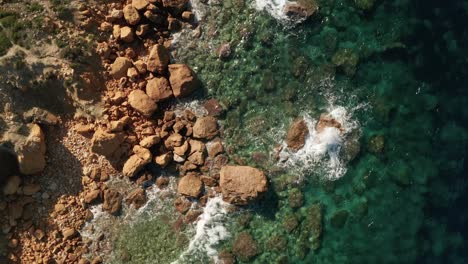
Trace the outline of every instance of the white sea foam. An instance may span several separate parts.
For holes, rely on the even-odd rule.
[[[284,11],[284,7],[288,1],[286,0],[254,0],[254,5],[255,9],[262,11],[262,10],[266,11],[272,16],[277,19],[281,21],[287,21],[290,19],[285,15]]]
[[[315,128],[318,120],[314,119],[307,114],[304,114],[303,117],[309,130],[309,134],[306,139],[304,147],[296,152],[292,151],[287,148],[286,142],[283,142],[281,151],[279,154],[280,159],[279,164],[286,167],[304,172],[321,166],[324,170],[326,179],[335,180],[343,176],[346,172],[345,162],[340,154],[344,146],[347,134],[359,128],[359,124],[355,121],[344,107],[335,107],[329,110],[329,115],[342,125],[341,130],[334,127],[327,127],[319,132]]]
[[[196,225],[196,233],[190,242],[187,250],[181,254],[179,259],[172,264],[180,263],[178,264],[185,263],[184,260],[197,258],[197,256],[204,255],[209,257],[217,263],[217,251],[215,247],[217,245],[222,241],[230,237],[230,235],[225,225],[225,221],[227,216],[227,205],[220,196],[209,199],[205,207],[203,212],[200,216]]]

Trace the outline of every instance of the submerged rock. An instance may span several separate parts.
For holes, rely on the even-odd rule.
[[[376,135],[371,138],[368,143],[368,149],[371,153],[378,154],[382,153],[384,149],[385,145],[385,139],[383,135]]]
[[[117,214],[121,211],[122,196],[118,191],[111,189],[106,189],[104,192],[103,202],[102,209],[106,211],[111,214]]]
[[[349,212],[346,210],[341,210],[334,212],[330,220],[331,225],[336,228],[342,228],[345,224],[349,215]]]
[[[309,130],[304,120],[304,119],[301,118],[293,122],[288,131],[286,138],[286,143],[288,147],[289,148],[296,151],[300,149],[305,145],[305,141],[308,134],[309,134]]]
[[[253,238],[250,234],[246,232],[243,232],[238,235],[233,244],[232,251],[235,256],[240,260],[244,262],[247,262],[251,260],[257,255],[259,254],[259,249],[257,244]]]
[[[299,0],[296,2],[289,2],[285,4],[283,11],[287,17],[297,20],[304,20],[312,16],[318,9],[318,5],[315,0]]]
[[[230,203],[240,205],[245,205],[258,198],[261,194],[266,192],[268,188],[267,185],[267,179],[263,172],[255,168],[247,166],[235,166],[229,165],[221,168],[220,175],[220,185],[224,200]]]
[[[342,130],[342,124],[340,123],[335,119],[331,116],[327,114],[321,114],[319,120],[316,125],[316,129],[317,133],[319,133],[323,132],[324,129],[328,127],[333,127],[339,129],[341,132]]]

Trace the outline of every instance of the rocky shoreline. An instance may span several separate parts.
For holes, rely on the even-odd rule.
[[[190,211],[191,203],[205,204],[208,198],[220,193],[233,204],[244,205],[256,199],[267,190],[267,179],[261,171],[247,166],[227,166],[229,159],[224,150],[221,131],[216,118],[223,109],[215,100],[209,100],[205,103],[207,116],[197,116],[189,110],[175,112],[170,110],[180,98],[190,96],[193,92],[201,90],[200,83],[188,65],[171,63],[170,52],[170,35],[183,27],[196,28],[194,16],[188,9],[188,0],[135,0],[112,3],[103,8],[87,7],[88,13],[100,14],[91,22],[98,24],[105,40],[97,44],[97,52],[105,70],[98,79],[83,73],[89,85],[98,85],[100,79],[106,80],[101,95],[104,108],[101,116],[84,118],[79,116],[64,120],[45,110],[37,109],[28,120],[33,121],[22,128],[30,130],[24,135],[9,131],[1,140],[13,145],[14,149],[5,154],[17,156],[19,169],[6,172],[0,209],[6,213],[0,222],[8,239],[8,262],[15,263],[100,263],[106,260],[94,252],[89,252],[89,245],[92,241],[83,240],[79,232],[86,222],[93,218],[90,206],[101,203],[103,210],[110,214],[119,216],[123,201],[137,208],[143,206],[146,200],[145,188],[153,184],[163,188],[169,180],[153,172],[160,170],[166,170],[180,176],[177,189],[179,195],[174,204],[185,224],[195,221],[198,215]],[[129,178],[135,187],[130,190],[119,191],[107,185],[108,180],[113,177]],[[56,183],[55,173],[64,173],[59,178],[69,182]]]

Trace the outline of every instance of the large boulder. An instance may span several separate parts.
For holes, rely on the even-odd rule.
[[[169,52],[165,47],[165,46],[158,44],[157,44],[152,47],[149,56],[147,60],[147,70],[151,71],[156,73],[163,74],[165,73],[168,66],[170,60],[170,56]]]
[[[114,78],[119,79],[123,77],[126,77],[128,69],[133,66],[131,60],[125,57],[118,57],[111,66],[110,74],[114,77]]]
[[[234,166],[228,165],[221,168],[220,175],[220,185],[224,200],[230,203],[240,205],[244,205],[258,198],[259,195],[266,192],[268,188],[267,185],[267,179],[263,172],[255,168],[247,166]]]
[[[287,134],[286,139],[286,143],[288,147],[289,148],[296,151],[300,149],[305,145],[305,141],[308,134],[309,134],[309,130],[307,126],[307,125],[303,119],[299,119],[295,121],[294,121],[290,127]]]
[[[190,67],[184,64],[170,64],[169,67],[169,72],[170,76],[169,80],[173,91],[173,93],[176,98],[188,96],[195,90],[200,86],[199,82],[194,73],[190,68]]]
[[[148,96],[144,91],[140,90],[134,90],[129,94],[128,99],[129,104],[136,110],[146,117],[150,117],[157,109],[157,105],[155,101]]]
[[[38,124],[32,124],[28,126],[29,130],[29,134],[27,138],[17,143],[15,150],[17,154],[19,167],[20,172],[27,175],[41,172],[45,168],[46,162],[45,158],[46,148],[45,139],[44,134]]]
[[[128,5],[124,7],[123,12],[124,17],[128,24],[129,23],[131,25],[137,25],[141,18],[139,13],[137,9],[131,5]]]
[[[157,102],[166,100],[172,97],[173,93],[169,82],[165,77],[157,77],[150,80],[149,80],[146,86],[146,92],[150,98],[156,101]]]
[[[204,117],[198,118],[193,127],[193,136],[194,138],[205,139],[211,139],[217,135],[218,133],[217,125],[217,121],[215,117],[208,116]]]
[[[91,150],[95,153],[108,157],[110,157],[114,154],[124,141],[124,135],[121,133],[108,133],[102,129],[98,129],[94,134],[91,140]]]
[[[123,167],[122,173],[124,176],[131,177],[135,176],[138,172],[151,162],[152,158],[152,156],[151,152],[147,149],[137,145],[133,148],[134,155],[131,156],[125,163]]]
[[[180,179],[179,181],[178,188],[178,193],[179,193],[186,196],[197,198],[201,193],[203,185],[201,179],[197,176],[193,174],[188,174]]]
[[[310,17],[314,14],[315,14],[318,9],[318,5],[315,0],[299,0],[296,2],[289,2],[285,4],[283,11],[286,16],[290,18],[295,20],[300,21],[304,20]]]

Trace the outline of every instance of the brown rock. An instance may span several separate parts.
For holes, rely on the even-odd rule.
[[[162,2],[164,7],[169,8],[171,8],[179,12],[183,10],[187,7],[189,0],[163,0]]]
[[[121,133],[108,133],[102,129],[98,129],[94,134],[91,143],[91,149],[93,152],[107,157],[111,157],[121,145],[124,141],[124,135]]]
[[[257,199],[259,195],[267,191],[267,179],[262,171],[248,166],[232,166],[228,165],[221,168],[220,175],[220,185],[223,195],[224,200],[233,204],[244,205],[253,200]]]
[[[173,147],[178,147],[182,145],[183,143],[183,138],[180,134],[176,133],[175,133],[171,135],[166,139],[164,145],[165,143],[166,148],[171,149],[175,148]]]
[[[286,15],[287,16],[293,19],[300,20],[304,20],[312,16],[318,9],[318,4],[314,1],[316,0],[300,0],[296,2],[295,2],[286,3],[283,10]]]
[[[65,240],[68,240],[73,238],[77,236],[78,234],[78,232],[73,228],[67,227],[61,230],[62,234],[62,235]]]
[[[175,207],[177,211],[183,214],[189,210],[191,206],[191,202],[186,198],[182,196],[180,197],[178,197],[174,202]]]
[[[149,136],[140,141],[139,145],[143,147],[144,148],[150,148],[155,145],[159,143],[161,140],[160,136],[158,135],[151,135],[153,136]]]
[[[135,32],[137,36],[142,37],[148,34],[150,30],[150,26],[147,24],[141,24],[137,26],[136,31],[137,32]]]
[[[132,0],[132,5],[135,9],[139,10],[143,10],[148,6],[149,2],[146,0]]]
[[[29,131],[29,135],[23,140],[17,143],[18,144],[14,147],[18,157],[18,161],[20,172],[27,175],[38,173],[42,171],[45,167],[46,163],[45,159],[46,149],[45,138],[44,134],[38,124],[28,124]]]
[[[8,180],[3,188],[3,194],[6,195],[11,195],[16,193],[21,183],[21,179],[19,176],[15,175],[10,177],[9,178]]]
[[[223,108],[219,102],[215,99],[210,99],[203,103],[204,108],[208,111],[208,115],[213,116],[218,116],[222,113],[223,109]]]
[[[162,154],[158,156],[154,159],[155,163],[162,167],[163,168],[167,166],[172,160],[173,156],[172,152],[168,152],[163,154]]]
[[[157,187],[161,189],[167,186],[170,182],[168,178],[166,177],[161,177],[163,176],[156,178],[156,183]]]
[[[188,161],[193,164],[198,165],[200,166],[204,164],[205,160],[204,152],[195,152],[189,155],[191,156],[188,157]]]
[[[135,109],[143,115],[147,117],[150,117],[157,109],[157,105],[154,100],[153,100],[144,92],[140,90],[134,90],[129,94],[128,99],[129,104]]]
[[[120,28],[121,28],[120,25],[113,25],[113,32],[112,30],[113,34],[112,32],[113,37],[117,40],[120,39],[120,31],[121,33]]]
[[[125,163],[122,170],[122,174],[125,176],[129,177],[133,177],[140,171],[148,164],[150,163],[152,159],[152,155],[150,151],[147,149],[136,145],[133,149],[133,150],[135,154],[130,157]]]
[[[325,114],[321,114],[319,120],[316,125],[316,131],[319,133],[321,133],[325,128],[330,127],[334,127],[342,131],[342,125],[335,119],[329,115]]]
[[[230,57],[232,52],[230,43],[223,43],[217,50],[217,52],[218,58],[222,59],[226,59]]]
[[[123,12],[125,20],[131,25],[137,25],[141,18],[136,8],[131,5],[128,5],[124,7]]]
[[[166,100],[172,97],[173,93],[169,82],[165,77],[156,77],[150,80],[149,80],[146,86],[146,91],[149,97],[157,102]]]
[[[87,192],[86,192],[84,196],[84,202],[89,204],[94,202],[95,201],[99,198],[100,192],[99,190],[91,190]]]
[[[188,11],[184,11],[182,14],[182,18],[186,21],[190,22],[193,21],[194,17],[194,14],[192,12]]]
[[[187,65],[183,64],[170,64],[169,67],[170,78],[169,79],[171,87],[172,87],[173,93],[176,98],[188,96],[195,90],[200,86],[199,82],[194,73]]]
[[[32,195],[40,191],[41,189],[40,185],[38,184],[28,184],[22,187],[22,191],[23,195],[31,196]]]
[[[157,44],[152,47],[152,48],[149,55],[147,63],[147,68],[149,71],[161,74],[165,73],[168,66],[170,60],[170,56],[169,52],[163,45]]]
[[[244,262],[247,262],[253,259],[259,252],[258,246],[251,235],[247,232],[243,232],[238,235],[233,244],[232,250],[234,255],[240,260]]]
[[[141,207],[145,204],[147,200],[145,192],[145,190],[141,188],[137,188],[130,192],[127,198],[126,197],[126,202],[128,205],[133,204],[137,209]]]
[[[111,66],[110,74],[116,79],[119,79],[123,77],[126,77],[128,69],[133,66],[131,60],[125,57],[118,57]]]
[[[205,116],[207,117],[198,118],[193,127],[193,135],[195,138],[204,139],[211,139],[217,135],[218,133],[217,126],[217,122],[216,118],[209,116]]]
[[[145,63],[141,60],[137,60],[139,61],[134,62],[134,67],[136,68],[140,75],[141,74],[145,74],[147,72],[147,68],[146,63]]]
[[[185,156],[185,155],[187,151],[189,146],[188,141],[185,141],[182,145],[178,147],[174,147],[174,149],[173,153],[179,156]]]
[[[179,181],[178,188],[178,193],[191,197],[197,198],[201,193],[203,185],[203,184],[199,177],[193,174],[188,174],[180,179]]]
[[[205,144],[202,142],[198,140],[190,139],[189,143],[190,145],[190,153],[188,154],[192,154],[196,152],[205,152]]]
[[[32,108],[32,109],[23,114],[24,119],[28,122],[30,122],[43,125],[55,125],[59,123],[59,118],[53,114],[46,110],[41,108],[35,107]]]
[[[84,135],[88,135],[90,133],[94,132],[93,126],[90,124],[83,124],[79,123],[74,126],[74,130],[79,134]]]
[[[223,152],[224,150],[224,148],[221,142],[219,141],[218,141],[211,144],[207,147],[208,154],[210,157],[214,157]]]
[[[120,29],[120,38],[125,42],[129,43],[134,41],[134,34],[131,28],[127,26],[125,26]]]
[[[300,149],[305,145],[305,141],[307,136],[309,133],[308,127],[303,119],[297,119],[299,120],[294,121],[290,127],[287,134],[286,140],[287,146],[291,149],[296,151]]]
[[[121,209],[122,197],[120,193],[115,190],[111,189],[106,189],[104,192],[104,201],[102,206],[103,210],[104,210],[111,214],[117,214],[119,213]]]

